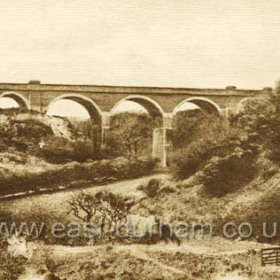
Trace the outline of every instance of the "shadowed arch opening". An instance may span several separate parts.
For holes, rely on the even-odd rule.
[[[164,112],[160,105],[154,100],[146,96],[134,95],[130,95],[118,101],[113,107],[110,112],[110,125],[111,129],[110,132],[115,143],[123,143],[127,153],[130,156],[146,156],[151,157],[158,161],[163,166],[165,166],[166,130],[164,126]],[[124,140],[118,141],[118,138]],[[121,146],[119,150],[121,150]]]
[[[162,109],[158,103],[152,99],[147,97],[143,96],[132,95],[122,99],[116,103],[110,112],[110,115],[113,115],[119,112],[121,112],[117,109],[124,103],[129,104],[126,108],[122,110],[122,112],[129,111],[127,112],[132,111],[135,109],[135,111],[140,110],[139,105],[149,114],[152,119],[157,120],[157,125],[162,127],[163,123],[163,117],[164,113]],[[133,106],[132,102],[138,104],[138,106],[133,107]],[[132,104],[131,106],[129,105]]]
[[[24,109],[30,109],[30,105],[28,100],[22,95],[20,93],[14,92],[5,92],[0,95],[0,105],[1,103],[1,98],[5,98],[4,100],[9,98],[10,99],[15,101],[18,105],[19,106],[15,106],[15,105],[13,102],[4,102],[8,104],[9,103],[11,104],[11,106],[7,106],[7,108],[14,108],[18,107]]]
[[[174,109],[172,114],[173,116],[176,115],[177,112],[181,110],[184,105],[190,103],[188,104],[193,104],[196,105],[192,108],[190,109],[195,109],[195,106],[207,113],[211,114],[220,115],[220,109],[218,105],[214,102],[206,98],[200,97],[193,97],[184,100],[177,105]]]

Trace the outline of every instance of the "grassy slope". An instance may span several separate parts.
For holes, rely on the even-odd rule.
[[[65,191],[56,193],[39,195],[17,199],[5,201],[1,202],[1,207],[3,210],[7,210],[11,211],[12,215],[17,215],[15,214],[20,213],[26,209],[37,208],[41,209],[44,213],[55,212],[57,216],[65,216],[67,212],[68,208],[67,201],[71,199],[72,196],[80,192],[82,189],[73,189]],[[151,178],[155,178],[165,180],[170,177],[166,174],[155,174],[157,175],[152,175],[141,178],[118,182],[103,186],[96,186],[82,190],[92,193],[95,193],[101,190],[109,190],[113,192],[128,196],[132,196],[136,198],[143,198],[143,193],[135,189],[141,184],[146,184]]]
[[[214,240],[193,240],[187,241],[180,247],[174,244],[161,244],[149,246],[141,245],[104,245],[89,247],[74,247],[37,245],[40,249],[40,256],[36,256],[29,263],[27,267],[27,276],[35,272],[40,268],[45,269],[44,261],[46,256],[53,258],[57,265],[56,275],[69,280],[80,279],[90,279],[88,275],[103,275],[104,279],[172,279],[176,280],[189,279],[213,279],[218,280],[235,279],[239,280],[254,279],[280,279],[280,270],[272,267],[260,267],[259,249],[268,245],[247,241],[236,241],[214,238]],[[271,197],[278,199],[278,193],[280,178],[280,174],[276,174],[266,182],[261,178],[257,178],[249,184],[236,192],[220,198],[211,197],[201,185],[191,188],[184,187],[187,182],[181,182],[177,193],[161,194],[152,199],[148,198],[142,201],[142,206],[133,210],[139,214],[150,215],[148,210],[162,212],[166,219],[172,214],[173,219],[180,217],[190,220],[200,220],[205,221],[223,216],[224,218],[247,217],[263,209],[264,205],[271,202]],[[39,207],[45,211],[53,211],[59,216],[64,217],[67,210],[67,200],[78,191],[73,190],[49,195],[43,195],[3,202],[2,206],[12,211],[13,215],[17,215],[26,208]],[[179,183],[171,180],[169,175],[158,174],[139,179],[116,183],[106,186],[91,188],[86,190],[93,193],[103,188],[119,193],[141,198],[146,196],[136,189],[138,185],[147,183],[151,177],[162,180],[163,184],[174,186]],[[250,254],[250,249],[258,250],[256,254]]]
[[[142,202],[139,211],[146,215],[154,214],[162,216],[169,221],[175,221],[182,220],[188,222],[213,222],[216,229],[218,230],[224,222],[248,222],[252,223],[254,231],[254,236],[260,237],[262,222],[268,222],[271,226],[273,222],[279,222],[280,202],[280,171],[266,181],[262,176],[256,177],[253,181],[234,192],[221,197],[215,197],[208,193],[206,189],[201,185],[193,187],[188,187],[188,181],[182,182],[169,181],[162,183],[166,186],[170,186],[176,191],[173,193],[159,193],[155,198],[148,198]],[[260,240],[268,242],[275,241],[273,238],[269,240]],[[280,237],[280,233],[278,228],[278,241]]]

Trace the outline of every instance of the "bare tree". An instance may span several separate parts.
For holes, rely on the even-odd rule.
[[[107,231],[112,233],[113,235],[116,231],[116,228],[118,224],[122,223],[127,222],[127,218],[133,205],[135,204],[133,199],[133,201],[126,199],[125,199],[121,196],[110,192],[104,191],[105,192],[100,192],[96,194],[96,197],[100,200],[100,204],[98,210],[103,218],[104,224],[104,228],[107,224]]]
[[[69,206],[69,209],[68,214],[72,213],[75,217],[81,220],[86,223],[90,223],[92,219],[96,214],[97,213],[100,202],[95,196],[82,192],[78,195],[78,196],[74,197],[68,202]]]
[[[72,213],[74,216],[85,223],[91,223],[94,218],[95,221],[99,220],[100,231],[102,238],[106,232],[110,240],[112,235],[116,234],[116,229],[119,224],[127,221],[127,218],[133,205],[135,205],[134,200],[127,198],[121,196],[107,191],[102,191],[93,195],[82,192],[73,198],[68,202],[69,206],[68,214]]]

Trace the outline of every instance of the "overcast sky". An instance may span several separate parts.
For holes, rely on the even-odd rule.
[[[0,0],[0,82],[27,82],[31,79],[39,79],[43,83],[93,84],[112,85],[195,87],[225,87],[233,84],[239,88],[261,88],[274,85],[275,81],[280,78],[280,0],[274,0],[158,0],[40,0]]]

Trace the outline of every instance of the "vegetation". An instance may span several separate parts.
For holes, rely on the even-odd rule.
[[[197,141],[190,142],[190,143],[182,148],[175,149],[172,156],[173,170],[176,177],[182,179],[190,177],[203,168],[213,156],[224,156],[233,151],[236,145],[240,144],[240,130],[236,129],[229,129],[226,121],[216,117],[212,119],[203,114],[203,119],[199,114],[201,121],[200,128],[195,128],[196,131],[191,132],[195,134],[192,138],[197,138]]]
[[[20,151],[26,152],[34,146],[39,145],[40,139],[47,138],[45,137],[53,136],[53,133],[50,127],[46,125],[39,121],[30,119],[30,120],[19,121],[15,120],[11,120],[6,124],[0,124],[0,150],[3,151],[8,148],[13,147],[17,150]]]
[[[149,159],[130,160],[123,158],[115,158],[117,159],[112,159],[83,163],[69,163],[68,165],[60,166],[55,169],[48,170],[37,173],[32,172],[32,171],[20,173],[17,172],[0,170],[0,195],[31,191],[37,192],[42,188],[53,190],[55,190],[60,186],[72,187],[72,183],[80,180],[88,182],[94,185],[99,184],[106,183],[122,179],[135,178],[152,173],[154,166],[154,162]]]
[[[203,184],[212,194],[220,196],[233,191],[251,181],[260,169],[265,168],[258,159],[261,157],[272,161],[277,164],[280,164],[280,92],[278,84],[275,94],[272,98],[252,98],[244,101],[241,109],[238,114],[232,115],[228,122],[213,116],[206,116],[205,114],[196,112],[182,113],[177,118],[175,129],[176,132],[173,141],[174,148],[172,160],[172,166],[175,177],[181,179],[185,179],[195,175],[196,179],[195,182],[199,184]],[[183,136],[188,134],[192,136]]]
[[[253,179],[257,172],[257,168],[255,164],[256,160],[256,156],[253,149],[248,149],[246,150],[239,147],[232,152],[225,156],[216,157],[212,157],[208,162],[197,175],[198,182],[203,184],[212,194],[219,196],[223,195],[229,192],[232,192],[239,188],[248,183]]]
[[[100,154],[96,150],[95,143],[91,140],[82,140],[70,141],[67,139],[60,137],[53,137],[46,140],[43,147],[37,147],[35,150],[35,154],[50,163],[55,164],[61,164],[70,162],[75,161],[80,162],[84,162],[88,160],[95,160],[100,158]]]
[[[146,186],[141,185],[141,186],[138,187],[138,190],[142,191],[149,197],[155,197],[159,191],[160,189],[160,181],[156,179],[151,179]]]
[[[27,259],[22,256],[18,256],[16,257],[7,252],[7,248],[1,246],[0,255],[0,279],[3,280],[17,280],[20,275],[22,275],[25,270],[24,266],[27,260]]]
[[[216,116],[212,116],[203,111],[199,109],[189,110],[181,111],[177,112],[172,121],[173,127],[172,139],[173,149],[184,149],[193,142],[198,140],[201,135],[201,131],[205,128],[206,124],[205,119],[211,118],[211,121],[216,121]]]
[[[212,221],[215,226],[214,235],[220,235],[223,224],[228,221],[237,223],[250,222],[254,229],[251,239],[263,242],[279,242],[279,235],[270,239],[261,237],[264,222],[268,223],[268,233],[273,234],[272,224],[278,219],[280,198],[278,193],[280,156],[280,85],[271,99],[255,98],[246,100],[238,114],[232,115],[228,121],[217,116],[209,115],[199,110],[181,112],[176,115],[174,122],[173,149],[171,170],[174,176],[171,180],[148,179],[140,186],[130,192],[131,197],[127,197],[127,187],[123,192],[91,190],[73,195],[66,204],[66,193],[60,198],[68,207],[68,216],[59,217],[53,214],[60,207],[54,207],[50,212],[34,207],[27,213],[19,213],[2,217],[10,222],[22,220],[39,223],[43,220],[46,224],[42,236],[50,236],[49,227],[54,221],[73,218],[84,223],[101,221],[101,231],[109,233],[102,241],[113,241],[116,237],[117,225],[125,221],[130,213],[149,219],[153,216],[164,217],[171,222],[185,221],[190,222]],[[31,152],[51,163],[61,164],[42,172],[15,172],[2,168],[0,172],[0,195],[28,191],[38,192],[42,188],[57,190],[62,185],[66,187],[87,187],[123,179],[140,177],[151,172],[155,163],[149,159],[144,160],[142,156],[148,154],[147,142],[151,143],[153,123],[147,115],[133,115],[125,113],[114,116],[112,127],[108,153],[123,156],[115,159],[97,160],[93,139],[73,141],[53,136],[46,127],[38,128],[41,124],[28,123],[11,134],[5,132],[1,144],[5,148],[10,142],[4,139],[8,134],[12,140],[24,142],[26,130],[32,135],[25,151],[13,145],[13,149],[21,150],[21,155]],[[151,267],[151,257],[161,261],[160,270],[155,274],[153,266],[149,275],[158,276],[164,268],[162,264],[176,267],[182,272],[180,276],[168,275],[169,279],[186,279],[204,279],[218,276],[221,271],[229,277],[239,274],[258,277],[262,273],[248,261],[248,255],[257,253],[253,251],[235,258],[212,254],[208,259],[198,254],[190,254],[172,253],[172,257],[165,252],[157,250],[146,250],[145,257],[142,249],[134,263],[134,257],[129,253],[126,260],[122,259],[127,265],[127,269],[115,272],[118,260],[116,253],[123,254],[120,248],[113,253],[113,247],[105,249],[98,256],[106,256],[100,263],[96,260],[77,264],[80,273],[87,277],[92,277],[92,270],[109,278],[117,275],[123,279],[132,279],[137,273],[137,279],[141,279],[143,268],[148,262]],[[140,243],[145,244],[157,243],[161,238],[157,232],[133,241],[136,251]],[[76,240],[72,243],[68,240],[50,240],[54,242],[70,245],[88,244],[89,238]],[[18,154],[11,154],[9,160],[23,166],[28,160]],[[40,149],[37,144],[38,140],[35,136],[38,129],[46,145]],[[234,242],[231,246],[240,246],[241,251],[245,245]],[[16,263],[12,256],[8,256],[6,262],[12,261]],[[206,261],[207,265],[198,266],[202,259]],[[271,280],[276,275],[266,273]],[[0,268],[5,272],[5,261]],[[166,233],[170,234],[170,229],[166,228]],[[191,260],[186,264],[185,258]],[[92,254],[98,254],[96,249]],[[142,279],[147,279],[147,273]],[[5,163],[1,158],[0,163]]]
[[[117,114],[112,117],[111,122],[110,138],[108,142],[108,148],[107,153],[113,156],[125,156],[129,158],[136,158],[140,156],[144,156],[151,155],[152,131],[152,120],[148,115],[143,113],[139,114],[125,112]]]
[[[110,241],[113,238],[121,238],[117,233],[117,227],[122,225],[122,223],[126,222],[131,208],[134,204],[134,200],[120,196],[111,192],[105,191],[100,191],[93,195],[83,192],[72,198],[69,202],[69,214],[72,213],[73,215],[84,223],[87,223],[93,225],[94,222],[97,227],[97,231],[95,236],[91,236],[88,238],[93,238],[95,242],[106,239],[108,237]]]

